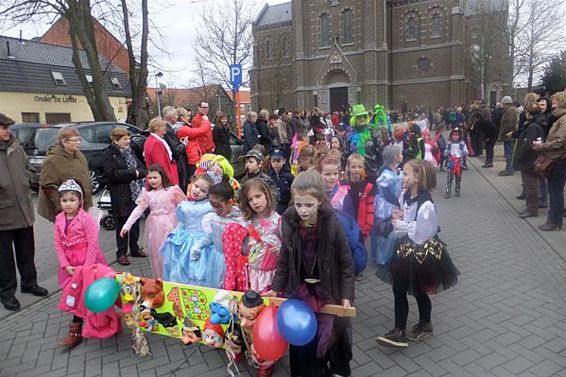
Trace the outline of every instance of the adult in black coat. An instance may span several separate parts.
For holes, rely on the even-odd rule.
[[[166,131],[163,137],[171,150],[173,160],[177,163],[177,167],[179,180],[179,187],[183,188],[183,191],[188,186],[190,177],[189,174],[189,168],[186,151],[186,141],[184,143],[176,137],[175,132],[173,127],[179,119],[178,111],[172,106],[163,107],[163,118],[166,122]]]
[[[129,265],[130,263],[127,257],[128,243],[130,248],[131,257],[148,257],[138,245],[139,235],[139,220],[134,224],[126,237],[120,237],[120,231],[136,205],[135,200],[143,187],[143,179],[146,174],[145,166],[135,155],[130,147],[130,135],[127,130],[120,128],[115,128],[111,134],[112,143],[102,152],[102,166],[104,174],[108,182],[108,188],[110,192],[112,209],[116,222],[116,230],[117,258],[119,263],[123,265]]]
[[[486,155],[485,164],[481,167],[488,168],[493,167],[494,146],[495,146],[499,133],[497,128],[490,120],[486,119],[481,111],[476,111],[471,113],[471,118],[474,129],[478,131],[482,136],[483,142],[485,143]]]
[[[230,131],[228,125],[228,118],[226,114],[220,113],[217,118],[217,121],[212,131],[213,140],[215,145],[215,154],[224,156],[230,162],[231,158]]]
[[[269,134],[268,122],[269,114],[268,110],[261,110],[259,114],[258,118],[256,122],[256,126],[259,134],[259,143],[265,147],[268,154],[273,150],[273,142]]]

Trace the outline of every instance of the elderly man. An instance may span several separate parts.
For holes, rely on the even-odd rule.
[[[21,293],[28,293],[38,296],[46,296],[49,291],[37,285],[37,274],[34,262],[35,247],[33,226],[34,220],[34,208],[30,196],[30,181],[31,173],[28,168],[26,153],[14,136],[9,132],[9,126],[15,122],[0,112],[0,300],[7,310],[20,310],[20,304],[15,296],[17,285],[16,265],[12,245],[14,245],[17,265],[21,278]]]
[[[499,130],[499,138],[503,141],[504,151],[504,155],[506,162],[505,169],[498,173],[499,176],[512,176],[514,172],[512,164],[514,142],[512,136],[513,131],[515,131],[517,127],[518,117],[516,109],[513,105],[513,100],[509,95],[502,98],[501,102],[503,106],[503,114]]]
[[[172,106],[167,106],[162,109],[163,119],[167,122],[164,138],[171,150],[173,158],[176,162],[177,166],[179,181],[179,185],[183,191],[186,191],[190,177],[188,173],[188,165],[186,151],[187,139],[179,140],[176,136],[175,126],[178,120],[178,113],[176,108]]]

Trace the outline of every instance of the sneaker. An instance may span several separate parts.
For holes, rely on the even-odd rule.
[[[451,195],[451,193],[450,192],[446,192],[445,195],[445,199],[449,199]]]
[[[491,163],[484,163],[486,164],[482,165],[482,168],[492,168],[493,166],[493,164]]]
[[[412,341],[418,341],[423,339],[433,334],[433,330],[432,326],[430,322],[419,321],[407,334],[407,338]]]
[[[408,340],[405,334],[405,330],[393,329],[386,334],[382,336],[376,338],[377,343],[383,346],[397,348],[404,348],[408,347]]]

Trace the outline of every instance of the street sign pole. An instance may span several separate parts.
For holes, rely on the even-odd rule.
[[[237,135],[239,139],[241,139],[242,129],[240,115],[240,107],[239,88],[242,83],[242,64],[229,64],[230,74],[230,79],[232,86],[233,97],[235,101],[236,105],[236,115]]]
[[[242,135],[241,115],[240,108],[240,99],[239,90],[237,87],[235,93],[236,104],[236,108],[237,128],[237,135],[238,139],[241,139]]]

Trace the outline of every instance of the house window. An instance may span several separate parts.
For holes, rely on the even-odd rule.
[[[93,79],[92,75],[90,75],[86,74],[85,77],[90,87],[93,87]]]
[[[46,123],[50,124],[65,123],[71,122],[71,117],[70,113],[46,113],[45,115],[46,119]]]
[[[266,43],[266,51],[267,59],[272,59],[271,42],[268,40]]]
[[[40,114],[36,112],[22,112],[21,114],[23,124],[24,123],[40,123]]]
[[[330,46],[331,44],[331,31],[330,16],[327,14],[322,14],[320,17],[320,27],[321,31],[320,40],[320,46],[323,47]]]
[[[348,9],[346,9],[342,14],[342,35],[343,43],[352,43],[353,41],[352,28],[352,10]]]
[[[111,80],[112,87],[117,90],[121,90],[122,88],[122,87],[119,81],[116,77],[111,77],[110,82]]]
[[[442,33],[442,19],[440,14],[438,13],[434,13],[432,17],[432,24],[431,37],[433,38],[437,38],[441,37]]]
[[[55,83],[55,85],[60,86],[66,86],[67,84],[61,72],[53,71],[51,71],[52,77]]]
[[[412,14],[408,16],[406,23],[406,41],[416,41],[417,39],[417,19],[416,15]]]

